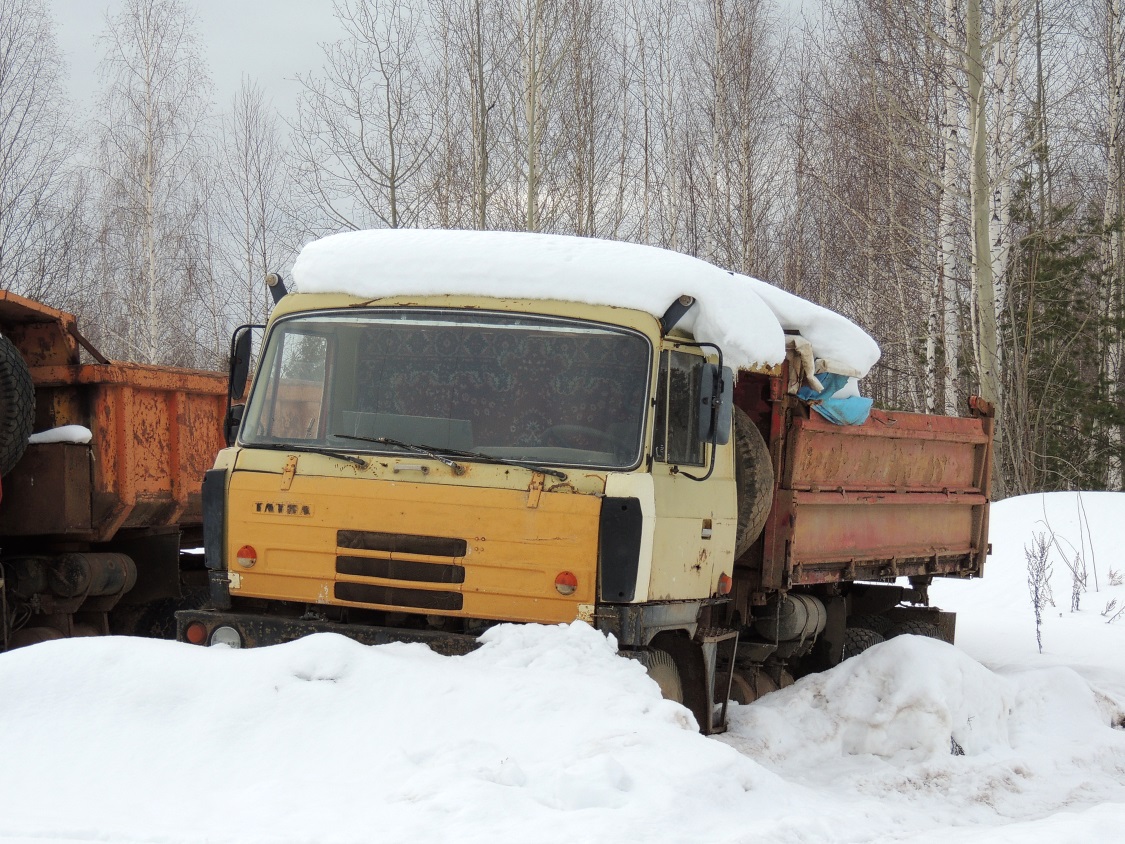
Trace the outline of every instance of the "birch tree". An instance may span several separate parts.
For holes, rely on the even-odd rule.
[[[472,203],[475,192],[470,185],[474,145],[466,142],[469,123],[466,118],[467,87],[463,77],[464,58],[460,48],[461,33],[460,4],[454,0],[442,0],[440,9],[431,25],[429,45],[433,55],[427,87],[427,107],[435,116],[431,155],[421,179],[426,186],[424,190],[429,196],[428,213],[422,213],[423,224],[432,224],[442,228],[471,228],[479,217],[473,213]]]
[[[200,206],[194,179],[204,154],[209,104],[209,76],[199,49],[192,18],[183,0],[126,0],[122,12],[108,20],[100,42],[105,52],[100,69],[103,87],[99,102],[97,166],[101,183],[103,269],[118,295],[116,319],[108,312],[102,318],[111,348],[142,362],[188,362],[192,352],[182,344],[180,326],[190,324],[191,272],[200,262],[191,224]]]
[[[472,173],[472,202],[474,213],[474,221],[479,229],[488,229],[488,209],[493,190],[490,165],[492,154],[494,133],[490,119],[495,103],[496,92],[489,82],[492,75],[489,71],[489,42],[485,39],[484,16],[484,0],[470,0],[464,44],[467,48],[467,59],[470,96],[469,100]]]
[[[1103,116],[1105,184],[1101,218],[1102,228],[1100,255],[1105,286],[1105,310],[1109,329],[1105,352],[1106,384],[1109,401],[1120,417],[1124,411],[1125,386],[1121,383],[1125,375],[1125,271],[1121,245],[1123,220],[1125,216],[1125,188],[1122,183],[1125,166],[1125,2],[1121,0],[1097,0],[1092,5],[1093,32],[1100,48],[1095,53],[1099,60],[1097,66],[1104,80],[1102,90],[1104,106],[1098,110]],[[1113,419],[1107,427],[1109,451],[1107,486],[1111,489],[1125,489],[1125,446],[1122,421]]]
[[[557,78],[567,56],[571,34],[565,26],[565,4],[560,0],[518,0],[509,9],[508,26],[518,65],[512,77],[512,92],[509,124],[520,167],[519,177],[522,185],[523,211],[522,227],[528,231],[539,231],[550,220],[543,220],[546,213],[552,221],[558,210],[552,200],[552,180],[558,152],[558,99],[562,89]]]
[[[73,292],[74,279],[69,259],[82,239],[76,227],[74,213],[82,194],[71,163],[77,147],[64,90],[64,69],[46,6],[42,0],[0,0],[0,288],[59,303]]]
[[[646,6],[638,6],[633,13],[637,28],[638,58],[643,116],[642,164],[643,180],[641,233],[645,242],[676,250],[692,250],[688,232],[692,201],[692,149],[695,133],[691,118],[693,113],[684,58],[684,45],[690,42],[690,33],[681,4],[675,0],[650,0]]]
[[[456,225],[484,230],[495,226],[494,197],[503,187],[514,152],[503,145],[504,109],[501,105],[511,61],[512,44],[505,37],[504,6],[496,0],[439,0],[432,10],[428,51],[436,60],[430,74],[430,108],[435,116],[435,150],[430,165],[436,207],[431,218],[443,226],[446,219]]]
[[[784,159],[775,140],[782,131],[778,93],[782,51],[775,23],[762,0],[709,0],[695,5],[692,27],[694,39],[690,53],[694,58],[691,101],[695,103],[702,129],[697,155],[706,177],[695,181],[703,188],[699,203],[705,210],[698,239],[702,256],[739,271],[771,276],[775,265],[769,252],[769,229],[776,224],[774,198],[781,193],[780,174]]]
[[[990,215],[989,210],[990,191],[987,175],[987,133],[980,0],[966,0],[967,79],[972,163],[970,187],[972,227],[973,290],[977,324],[977,355],[978,379],[982,397],[999,408],[1001,400],[997,324],[996,293],[993,280],[989,228]]]
[[[961,208],[964,200],[964,127],[962,101],[964,60],[958,33],[959,12],[957,0],[944,0],[940,48],[941,52],[941,193],[938,228],[939,248],[941,264],[941,283],[933,288],[933,298],[942,302],[941,334],[942,338],[944,412],[949,415],[958,413],[957,396],[958,365],[960,358],[960,278],[963,240],[958,233],[964,218]],[[936,356],[932,339],[927,349],[928,369],[932,371]],[[932,385],[927,397],[927,411],[935,410],[933,398],[937,393],[936,385]],[[937,320],[931,315],[930,337],[936,339],[939,330]]]
[[[885,348],[882,369],[870,383],[880,399],[918,410],[935,406],[939,385],[937,367],[943,310],[939,223],[941,219],[943,166],[942,107],[946,94],[956,108],[957,94],[947,94],[941,44],[930,36],[935,24],[932,4],[867,3],[847,1],[825,7],[820,37],[825,41],[821,68],[812,78],[806,108],[814,114],[815,129],[805,131],[804,169],[816,195],[812,205],[821,235],[819,271],[827,276],[811,286],[833,292],[825,303],[850,314],[879,334]],[[960,143],[950,136],[949,181],[956,183],[962,157]],[[964,205],[952,189],[945,195],[952,213]],[[961,242],[961,225],[951,225],[948,234],[955,244]]]
[[[263,280],[267,273],[278,270],[293,251],[293,236],[287,224],[286,163],[278,119],[259,85],[245,77],[221,125],[219,155],[221,182],[216,200],[222,232],[219,248],[224,264],[222,276],[230,282],[235,318],[242,322],[264,322],[271,307],[271,299]]]
[[[612,73],[612,56],[623,48],[609,18],[610,5],[596,0],[573,0],[565,12],[564,25],[568,35],[568,55],[564,61],[567,97],[560,102],[562,133],[570,141],[562,151],[563,178],[570,206],[565,215],[568,229],[581,236],[598,236],[604,225],[609,231],[618,226],[617,203],[606,202],[615,186],[621,187],[613,171],[618,145],[627,147],[627,138],[618,130],[622,123],[617,111],[623,102],[616,95],[623,80]]]
[[[423,67],[420,52],[421,27],[417,12],[407,0],[337,0],[333,7],[347,37],[324,47],[325,63],[321,74],[297,75],[304,89],[299,100],[293,138],[297,177],[311,201],[323,214],[322,226],[329,229],[380,226],[395,228],[415,224],[426,199],[420,177],[431,151],[433,116],[426,108]]]

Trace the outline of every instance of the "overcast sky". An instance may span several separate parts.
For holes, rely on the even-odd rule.
[[[196,12],[196,29],[212,75],[214,104],[219,111],[227,110],[244,74],[258,81],[282,115],[291,116],[300,86],[294,80],[295,75],[320,68],[323,56],[318,44],[340,38],[343,31],[332,15],[332,0],[188,0]],[[79,108],[88,107],[98,88],[97,68],[101,53],[96,41],[106,28],[106,14],[115,15],[122,6],[121,0],[48,0],[55,20],[58,39],[70,69],[72,98]],[[781,0],[780,6],[794,9],[802,5],[802,0]]]
[[[197,13],[196,29],[211,72],[216,107],[224,111],[239,87],[243,73],[257,80],[281,111],[289,115],[298,89],[293,75],[320,67],[322,55],[317,43],[337,39],[342,32],[332,15],[332,0],[190,0]],[[98,89],[97,66],[102,53],[95,41],[104,32],[106,13],[117,14],[122,4],[119,0],[49,0],[60,46],[70,67],[72,96],[79,107],[88,105]]]

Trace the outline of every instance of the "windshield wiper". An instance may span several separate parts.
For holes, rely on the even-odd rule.
[[[446,451],[442,449],[436,449],[427,445],[409,443],[386,437],[369,437],[357,435],[339,433],[332,435],[339,438],[358,440],[396,447],[427,456],[452,468],[456,475],[463,474],[464,468],[452,459],[442,455],[439,451]]]
[[[353,439],[400,447],[418,453],[425,454],[448,465],[453,466],[459,475],[464,470],[457,464],[441,455],[450,455],[500,465],[508,465],[552,476],[566,481],[568,476],[561,471],[541,466],[537,464],[495,456],[476,451],[466,451],[447,448],[441,448],[419,444],[411,444],[384,437],[366,437],[358,435],[336,434],[335,436],[346,439]]]
[[[481,452],[474,451],[459,452],[449,451],[453,453],[466,458],[476,459],[486,463],[512,466],[526,469],[555,477],[565,481],[569,478],[564,472],[532,463],[491,455]]]
[[[368,467],[367,462],[363,459],[350,454],[344,453],[339,450],[324,446],[297,445],[282,443],[247,443],[250,448],[263,448],[282,451],[291,451],[309,453],[314,453],[346,461],[364,468]]]

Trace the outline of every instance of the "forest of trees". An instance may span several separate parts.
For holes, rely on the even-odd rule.
[[[319,69],[292,68],[303,89],[287,120],[251,78],[229,103],[215,103],[190,0],[124,0],[100,37],[99,95],[87,118],[73,108],[47,0],[0,0],[0,287],[75,311],[90,337],[111,357],[189,366],[220,366],[233,324],[263,320],[269,306],[262,276],[289,265],[301,243],[343,229],[398,226],[530,230],[630,240],[675,249],[776,284],[855,319],[878,339],[884,355],[864,389],[885,407],[964,414],[968,395],[980,393],[999,408],[997,495],[1061,488],[1125,488],[1125,263],[1121,240],[1125,192],[1125,0],[821,0],[797,15],[785,0],[335,0],[340,40],[324,45]]]

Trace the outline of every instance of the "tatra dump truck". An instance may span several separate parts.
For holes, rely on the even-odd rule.
[[[183,551],[202,544],[201,478],[225,443],[223,426],[228,404],[228,377],[224,373],[111,361],[81,335],[74,315],[7,291],[0,291],[0,646],[0,651],[57,638],[115,633],[170,636],[175,632],[173,612],[187,593],[206,593],[206,576],[200,557]]]
[[[859,425],[826,420],[828,376],[861,375],[822,310],[775,290],[766,305],[764,285],[688,257],[649,247],[575,238],[510,233],[385,231],[341,234],[306,246],[293,269],[297,293],[279,283],[248,400],[232,409],[238,437],[203,480],[204,536],[211,605],[177,613],[179,639],[199,644],[265,645],[320,631],[336,631],[365,642],[413,641],[449,654],[470,651],[483,630],[499,622],[587,623],[614,636],[621,652],[644,663],[665,694],[690,707],[704,733],[724,729],[727,700],[747,702],[899,631],[953,638],[953,616],[928,606],[927,588],[934,577],[979,577],[986,556],[992,416],[982,401],[964,419],[875,410]],[[232,395],[241,393],[244,371],[232,378]],[[796,393],[809,384],[822,388],[810,399]],[[244,333],[233,360],[247,358]]]

